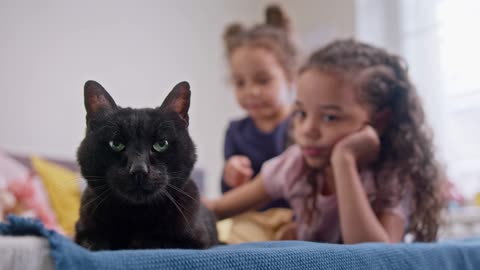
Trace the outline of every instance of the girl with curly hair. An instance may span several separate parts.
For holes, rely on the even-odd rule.
[[[418,241],[432,241],[436,239],[442,202],[439,196],[440,175],[434,155],[431,136],[426,124],[424,112],[416,91],[408,76],[406,68],[400,58],[382,49],[351,40],[336,41],[313,53],[298,75],[297,94],[293,119],[293,133],[295,144],[289,147],[283,154],[264,163],[260,172],[254,180],[225,194],[219,199],[205,202],[220,218],[232,216],[273,200],[283,198],[289,202],[295,215],[295,226],[292,225],[293,239],[337,243],[382,242],[400,242],[408,232]]]

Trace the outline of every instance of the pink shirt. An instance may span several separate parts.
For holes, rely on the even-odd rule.
[[[284,153],[264,163],[260,172],[267,192],[272,199],[286,199],[290,204],[296,218],[297,226],[297,236],[298,240],[337,243],[341,241],[341,236],[338,209],[337,202],[335,194],[327,196],[317,193],[316,204],[318,210],[311,226],[307,222],[308,217],[304,205],[304,200],[308,197],[311,192],[311,188],[306,179],[308,169],[305,164],[301,150],[299,146],[293,145],[287,149]],[[363,186],[369,198],[374,198],[375,188],[373,176],[370,170],[360,173]],[[392,208],[383,208],[379,212],[390,212],[398,215],[405,219],[407,218],[406,204],[405,200]],[[323,185],[325,184],[324,178],[320,172],[317,176],[318,186],[318,190],[322,190]]]

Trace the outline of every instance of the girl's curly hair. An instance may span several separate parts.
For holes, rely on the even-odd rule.
[[[300,73],[312,68],[336,74],[347,83],[351,83],[356,92],[359,101],[369,105],[376,112],[388,111],[389,116],[387,125],[383,128],[380,136],[381,144],[380,156],[375,167],[375,183],[377,192],[371,206],[375,211],[379,211],[379,206],[392,206],[398,203],[406,196],[412,204],[407,206],[411,211],[409,216],[407,232],[412,234],[415,241],[432,241],[436,239],[438,229],[440,221],[440,211],[443,205],[440,194],[440,183],[442,176],[435,158],[431,132],[425,122],[425,115],[418,95],[408,76],[406,66],[402,59],[382,49],[349,39],[335,41],[313,53],[306,64],[300,69]]]
[[[289,78],[293,78],[296,72],[297,62],[297,47],[291,36],[291,25],[290,20],[279,6],[275,5],[271,5],[266,8],[265,13],[265,23],[255,25],[250,28],[246,28],[239,23],[234,23],[226,27],[223,36],[227,57],[230,57],[237,48],[247,45],[248,46],[263,48],[273,53]]]

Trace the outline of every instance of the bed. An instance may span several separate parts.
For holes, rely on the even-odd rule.
[[[91,252],[77,245],[70,240],[52,231],[45,229],[42,224],[37,221],[11,216],[7,223],[0,224],[0,234],[10,239],[28,236],[35,236],[33,243],[39,246],[39,251],[31,253],[31,257],[23,256],[21,260],[33,261],[27,265],[32,268],[25,268],[23,262],[19,262],[20,258],[5,258],[0,256],[4,269],[153,269],[336,269],[448,269],[476,270],[480,269],[480,239],[474,239],[425,244],[387,244],[371,243],[352,245],[325,244],[299,241],[263,242],[214,247],[208,250],[181,250],[177,249],[155,250],[131,250]],[[0,247],[0,254],[4,254],[5,248]],[[45,254],[46,247],[49,251],[50,256]],[[20,264],[24,268],[17,268]]]

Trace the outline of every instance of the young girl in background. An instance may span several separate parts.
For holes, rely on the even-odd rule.
[[[263,162],[280,154],[285,150],[288,126],[288,118],[291,113],[291,102],[289,98],[292,91],[295,73],[297,51],[290,37],[290,22],[279,7],[271,6],[266,9],[266,22],[248,29],[243,28],[240,24],[231,24],[225,31],[224,38],[231,77],[238,103],[248,114],[245,118],[230,123],[226,133],[224,149],[225,166],[222,181],[222,193],[235,188],[251,180],[259,171]],[[289,207],[283,199],[269,203],[264,209],[275,207]]]
[[[289,202],[295,215],[294,239],[338,243],[383,242],[400,242],[408,232],[418,241],[433,241],[436,237],[441,206],[439,195],[439,174],[433,152],[431,138],[427,132],[424,113],[415,89],[408,77],[406,69],[399,58],[381,49],[351,40],[335,41],[314,53],[299,73],[293,122],[295,144],[279,156],[265,163],[257,177],[252,181],[227,193],[219,199],[205,203],[221,218],[235,215],[254,207],[282,197]]]

